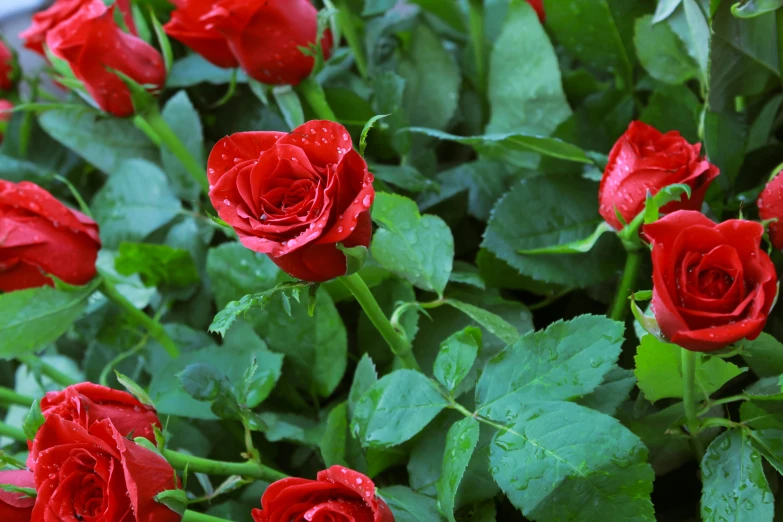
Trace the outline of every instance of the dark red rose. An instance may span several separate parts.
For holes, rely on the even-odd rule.
[[[85,382],[65,388],[63,391],[50,392],[45,395],[40,404],[43,415],[47,418],[52,415],[56,415],[66,420],[75,422],[85,428],[89,428],[93,424],[104,419],[109,419],[123,437],[143,437],[155,443],[154,427],[163,428],[154,409],[141,403],[132,394],[91,383]]]
[[[622,229],[623,225],[617,218],[618,211],[627,224],[644,209],[647,192],[655,194],[664,187],[674,184],[688,184],[692,190],[691,198],[684,195],[682,200],[666,204],[660,211],[665,214],[680,210],[699,210],[711,181],[719,175],[719,169],[700,156],[701,144],[691,145],[676,131],[663,134],[646,124],[634,120],[611,150],[608,163],[599,188],[599,213],[616,230]]]
[[[294,521],[333,522],[394,522],[394,517],[386,503],[375,495],[375,484],[365,475],[340,466],[334,466],[326,470],[319,472],[316,481],[299,478],[288,478],[277,481],[268,487],[261,499],[262,509],[253,510],[252,515],[255,522],[290,522]]]
[[[543,3],[543,0],[526,0],[534,9],[537,13],[542,24],[545,22],[545,11]]]
[[[212,63],[223,68],[232,68],[237,67],[239,63],[233,54],[225,38],[210,24],[201,19],[214,8],[215,0],[170,0],[177,8],[172,12],[170,21],[163,27],[168,35],[182,43]]]
[[[34,463],[34,477],[38,492],[31,522],[73,522],[77,521],[114,522],[180,522],[181,516],[154,499],[162,491],[176,489],[178,485],[174,470],[163,457],[123,437],[110,420],[103,420],[92,425],[88,430],[78,424],[54,415],[48,418],[38,432],[33,443],[31,458]]]
[[[3,141],[3,130],[5,126],[12,116],[12,111],[14,107],[13,103],[5,99],[0,99],[0,143],[4,142]]]
[[[336,246],[338,242],[348,247],[369,245],[372,232],[369,209],[374,199],[373,179],[364,160],[352,147],[351,137],[343,126],[329,121],[311,121],[288,134],[277,132],[248,132],[235,134],[219,141],[211,152],[208,162],[208,174],[211,200],[220,217],[235,229],[243,245],[252,250],[266,254],[280,267],[292,276],[309,281],[321,282],[346,274],[346,257]]]
[[[12,88],[15,82],[15,59],[12,52],[4,42],[0,39],[0,90],[8,90]]]
[[[7,292],[53,284],[50,274],[72,285],[84,285],[96,275],[95,261],[101,245],[97,224],[84,214],[66,207],[45,190],[30,182],[13,183],[0,179],[0,291]]]
[[[0,521],[5,522],[30,522],[35,499],[18,493],[11,493],[0,489]],[[0,484],[10,484],[17,487],[28,488],[35,488],[35,483],[33,477],[33,473],[25,470],[12,471],[0,471]]]
[[[101,109],[119,117],[131,116],[134,112],[129,90],[121,78],[112,71],[119,71],[155,93],[165,84],[166,72],[163,59],[159,52],[141,39],[131,34],[124,33],[116,23],[113,16],[114,7],[107,8],[101,0],[93,0],[79,9],[77,13],[48,32],[46,44],[54,55],[68,62],[75,76],[84,83],[85,87]]]
[[[769,182],[758,198],[757,205],[759,209],[759,214],[762,220],[768,220],[777,219],[777,221],[769,224],[769,237],[772,244],[775,248],[779,250],[783,249],[783,176],[781,171]]]
[[[25,47],[45,57],[44,46],[48,32],[56,26],[69,18],[75,14],[82,8],[93,2],[93,0],[56,0],[52,6],[45,10],[37,13],[32,17],[32,25],[18,36],[24,41]]]
[[[652,243],[653,279],[652,307],[662,333],[667,340],[689,350],[707,352],[723,348],[744,338],[753,340],[761,333],[776,297],[777,278],[775,269],[769,257],[759,246],[764,230],[760,223],[742,220],[730,220],[716,224],[700,213],[693,211],[677,211],[652,224],[644,226],[644,233]]]
[[[301,52],[300,47],[307,47],[317,40],[317,11],[309,0],[270,0],[251,2],[244,0],[216,0],[212,10],[203,20],[225,37],[229,46],[241,65],[251,77],[265,84],[285,84],[296,85],[311,74],[315,61]],[[325,58],[328,58],[332,45],[331,33],[326,32],[321,43]]]

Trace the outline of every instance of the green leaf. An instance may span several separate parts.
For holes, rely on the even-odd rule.
[[[754,396],[748,401],[744,402],[740,408],[740,415],[742,422],[746,424],[751,428],[756,430],[773,429],[783,429],[783,395],[777,394],[769,396]]]
[[[471,318],[505,343],[508,344],[515,342],[519,337],[519,333],[515,326],[514,326],[501,317],[487,310],[465,302],[454,299],[447,299],[446,304],[452,306]]]
[[[681,4],[682,0],[659,0],[656,9],[652,22],[656,24],[668,18],[677,8]]]
[[[699,141],[698,130],[698,125],[703,107],[701,102],[687,85],[659,85],[652,94],[641,114],[639,119],[664,133],[674,130],[678,130],[686,140],[693,143]]]
[[[376,122],[388,116],[388,114],[374,116],[368,120],[363,129],[361,133],[360,140],[360,147],[359,152],[363,157],[367,146],[367,137],[370,131],[373,127]]]
[[[337,243],[336,248],[345,254],[347,267],[345,275],[351,275],[359,271],[363,267],[367,260],[368,256],[368,248],[361,245],[349,248],[344,246],[340,243]]]
[[[528,3],[522,0],[513,0],[509,6],[509,12],[501,33],[492,48],[489,78],[489,99],[492,116],[487,129],[490,134],[516,132],[541,136],[548,136],[563,122],[571,116],[571,111],[562,88],[562,82],[557,58],[551,43],[539,21],[536,13]],[[536,56],[532,61],[529,56]],[[563,10],[559,7],[552,10]]]
[[[374,363],[368,354],[363,355],[356,368],[349,394],[348,403],[349,412],[352,419],[355,410],[362,398],[372,387],[378,380],[377,372]]]
[[[426,177],[412,165],[385,165],[373,164],[370,169],[377,179],[386,183],[403,189],[407,191],[417,193],[432,189],[437,189],[438,185],[434,182]]]
[[[371,246],[372,257],[382,266],[400,275],[417,287],[442,295],[452,270],[454,251],[454,241],[448,225],[439,217],[431,215],[420,215],[416,203],[406,197],[378,192],[372,211],[372,219],[382,227],[374,235]]]
[[[378,493],[391,509],[394,516],[395,522],[445,522],[446,519],[442,516],[438,509],[436,500],[430,497],[417,493],[406,487],[402,486],[393,486],[380,489]]]
[[[398,445],[410,439],[422,430],[448,403],[430,380],[418,371],[410,370],[397,370],[381,379],[370,388],[356,405],[353,415],[352,429],[365,447],[384,448]]]
[[[441,511],[450,522],[456,522],[454,515],[455,499],[459,485],[465,472],[479,438],[479,422],[470,416],[452,425],[447,435],[441,476],[437,483],[438,503]]]
[[[665,398],[682,398],[683,382],[681,363],[681,354],[683,349],[676,345],[664,342],[650,335],[646,335],[642,338],[635,357],[636,366],[634,372],[637,378],[639,387],[647,399],[653,402]],[[696,360],[696,398],[700,400],[707,398],[729,381],[748,369],[737,366],[720,358],[703,354]]]
[[[581,398],[577,402],[582,405],[608,415],[615,415],[620,405],[628,399],[629,394],[636,384],[636,378],[633,372],[615,365],[605,376],[603,381],[593,392]]]
[[[93,210],[95,219],[101,227],[101,238],[105,248],[114,248],[124,241],[140,241],[156,230],[170,222],[181,210],[181,204],[179,199],[170,188],[164,173],[155,165],[146,161],[136,159],[127,161],[109,177],[106,183],[94,197],[91,205]]]
[[[70,110],[51,110],[39,115],[39,123],[50,136],[79,155],[100,170],[108,174],[116,174],[124,163],[130,160],[138,160],[157,161],[158,155],[157,147],[140,131],[134,126],[131,120],[109,117],[86,109],[82,111]]]
[[[188,251],[163,245],[122,242],[119,247],[119,254],[115,259],[115,267],[118,273],[127,276],[139,274],[145,285],[149,287],[157,287],[163,285],[174,287],[184,287],[199,281],[199,273],[191,255]]]
[[[99,279],[86,286],[70,291],[56,290],[48,286],[0,294],[0,358],[11,358],[28,353],[46,344],[56,340],[69,329],[74,322],[81,317],[87,305],[87,298],[95,291]]]
[[[772,98],[768,101],[751,126],[748,137],[747,151],[749,152],[762,147],[768,143],[773,132],[773,127],[775,119],[783,102],[783,95],[779,95]]]
[[[18,494],[26,498],[37,498],[37,492],[35,488],[28,488],[16,486],[12,484],[0,484],[0,490],[7,492],[14,493]]]
[[[708,76],[709,71],[710,49],[710,28],[704,13],[696,0],[682,0],[685,14],[696,60],[705,80]]]
[[[721,174],[717,182],[734,182],[738,176],[744,161],[749,130],[745,120],[745,116],[739,113],[728,112],[720,113],[706,111],[704,118],[704,141],[707,154],[711,162],[721,169]]]
[[[613,418],[569,402],[539,402],[524,409],[507,430],[498,432],[490,448],[491,473],[511,502],[528,518],[542,522],[569,520],[601,520],[606,522],[655,521],[650,495],[654,473],[647,461],[647,449],[635,435]]]
[[[31,441],[35,439],[37,432],[46,420],[42,413],[40,406],[40,401],[34,400],[30,409],[24,419],[22,427],[27,439]]]
[[[347,466],[346,455],[346,448],[348,432],[348,410],[347,403],[343,402],[332,409],[327,419],[327,423],[325,433],[320,443],[319,447],[322,457],[327,468],[336,465]]]
[[[212,64],[198,54],[192,53],[174,62],[169,73],[166,86],[171,89],[191,87],[203,83],[208,83],[216,85],[230,84],[234,70],[221,68]],[[243,83],[247,83],[247,76],[243,71],[239,71],[237,81]]]
[[[137,400],[143,404],[151,407],[155,407],[155,405],[145,390],[130,378],[117,371],[115,371],[116,378],[120,384],[128,390]]]
[[[640,62],[652,77],[663,82],[671,84],[680,84],[699,76],[700,72],[698,65],[688,53],[683,43],[668,24],[655,24],[651,15],[637,19],[635,26],[635,35],[634,40]]]
[[[433,375],[452,395],[457,387],[470,371],[481,347],[482,331],[474,327],[468,327],[462,331],[455,333],[443,342],[434,365]]]
[[[229,302],[215,317],[209,328],[209,332],[218,333],[224,336],[236,319],[240,316],[244,316],[252,310],[261,311],[277,296],[287,297],[289,293],[308,287],[311,283],[292,283],[283,283],[269,290],[259,293],[246,295],[238,301]]]
[[[585,239],[574,241],[568,243],[527,250],[519,250],[518,253],[524,255],[547,254],[560,254],[583,253],[588,252],[592,249],[603,234],[607,232],[614,231],[612,227],[606,222],[600,222],[593,233]]]
[[[199,164],[206,165],[204,149],[204,141],[202,125],[198,112],[193,105],[186,91],[182,90],[169,99],[161,112],[163,118],[191,155]],[[160,150],[163,169],[167,175],[174,190],[179,197],[187,201],[193,201],[198,199],[201,189],[199,184],[166,145],[161,145]]]
[[[154,9],[150,5],[150,17],[157,39],[158,43],[163,55],[166,73],[171,71],[173,63],[173,52],[169,38],[160,22],[155,15]]]
[[[731,10],[732,14],[739,18],[753,18],[766,13],[774,11],[783,7],[783,0],[743,0],[732,5]]]
[[[606,0],[545,0],[544,5],[547,16],[546,25],[553,32],[557,42],[566,48],[570,54],[591,67],[599,70],[612,72],[624,83],[620,88],[630,89],[632,79],[632,63],[618,27],[618,21],[610,8],[610,3]]]
[[[765,477],[760,455],[752,445],[748,433],[744,430],[729,430],[716,438],[710,445],[701,463],[703,486],[701,501],[701,515],[703,520],[708,521],[724,519],[739,522],[771,522],[774,517],[773,495]]]
[[[297,92],[290,86],[278,86],[273,89],[273,95],[286,123],[292,130],[304,124],[305,120],[303,109]]]
[[[464,18],[458,3],[446,2],[439,0],[411,0],[411,2],[420,6],[425,10],[435,15],[445,22],[455,30],[461,32],[465,32],[466,30]]]
[[[583,287],[594,284],[614,275],[618,267],[616,251],[606,247],[603,241],[588,253],[563,255],[520,255],[518,251],[535,249],[580,240],[590,235],[603,220],[597,213],[597,184],[574,175],[564,176],[544,176],[522,180],[496,204],[486,230],[482,246],[526,276],[538,281],[544,281],[571,287]]]
[[[750,439],[753,446],[779,473],[783,473],[783,430],[779,429],[763,429],[761,430],[754,430],[749,433]]]
[[[741,353],[744,360],[758,377],[766,377],[777,376],[783,374],[783,344],[768,333],[762,332],[755,340],[751,341],[747,340],[743,340],[738,343],[743,349]]]
[[[211,366],[203,363],[196,363],[188,366],[181,372],[177,376],[183,388],[190,396],[199,401],[207,402],[215,400],[218,396],[223,386],[223,376]]]
[[[188,503],[188,498],[186,493],[184,490],[176,489],[166,490],[159,493],[155,496],[155,501],[164,505],[179,515],[183,515],[187,509]]]
[[[259,293],[272,289],[279,283],[283,282],[285,275],[267,256],[253,251],[236,242],[222,244],[215,248],[211,248],[207,255],[207,264],[206,269],[218,308],[223,308],[227,304],[242,295],[249,293]]]
[[[567,322],[559,321],[550,325],[546,330],[528,333],[488,362],[476,388],[476,402],[478,406],[478,413],[497,420],[505,420],[519,409],[520,405],[535,401],[570,400],[593,392],[601,383],[608,372],[614,368],[622,346],[624,325],[603,316],[584,315]]]

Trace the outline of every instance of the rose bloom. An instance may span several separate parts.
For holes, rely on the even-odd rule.
[[[14,75],[14,55],[4,41],[0,40],[0,90],[8,90],[12,88],[15,80]]]
[[[346,247],[369,246],[372,230],[369,210],[374,198],[373,179],[363,158],[353,149],[350,136],[343,126],[329,121],[311,121],[288,134],[279,132],[245,132],[232,135],[219,141],[210,154],[208,168],[211,201],[221,218],[233,227],[243,245],[252,250],[267,254],[278,266],[291,275],[302,280],[321,282],[346,274],[346,255],[336,247],[339,242]]]
[[[248,75],[262,83],[275,85],[284,84],[296,85],[311,74],[315,62],[313,57],[303,54],[299,47],[308,47],[317,40],[317,11],[309,0],[270,0],[250,2],[245,0],[217,0],[209,14],[201,20],[208,22],[207,28],[213,28],[224,36],[232,52]],[[327,31],[321,41],[324,57],[328,58],[332,45],[332,35]]]
[[[68,208],[39,186],[29,182],[13,183],[0,179],[0,238],[4,238],[0,245],[0,291],[7,292],[53,284],[50,274],[72,285],[85,285],[96,275],[95,263],[101,244],[98,233],[98,226],[93,220],[78,211]]]
[[[45,395],[40,404],[43,415],[47,418],[52,415],[56,415],[66,420],[74,422],[88,429],[92,424],[108,418],[123,437],[143,437],[155,444],[154,427],[163,428],[154,409],[141,403],[130,393],[101,386],[87,382],[70,386],[61,391],[50,392]]]
[[[300,478],[288,478],[277,481],[268,487],[261,499],[262,509],[253,510],[252,515],[255,522],[329,521],[336,522],[394,522],[394,517],[386,503],[375,494],[375,486],[369,478],[358,472],[339,466],[334,466],[326,470],[319,472],[316,481]]]
[[[12,117],[12,111],[14,107],[13,103],[5,99],[0,99],[0,123],[6,123],[10,121]],[[0,143],[4,142],[3,141],[3,132],[0,132]]]
[[[777,219],[777,222],[771,222],[768,227],[770,240],[774,248],[779,250],[783,249],[783,176],[780,171],[770,182],[769,182],[759,196],[757,203],[759,210],[759,214],[762,220],[768,220]]]
[[[0,490],[0,521],[5,522],[30,522],[35,499],[19,493],[14,493]],[[32,473],[26,470],[13,470],[11,471],[0,471],[0,484],[8,484],[24,488],[35,488],[35,485]]]
[[[700,155],[701,144],[691,145],[676,130],[662,135],[656,128],[634,120],[612,149],[599,189],[599,213],[617,231],[624,226],[616,216],[618,211],[627,224],[643,211],[648,190],[653,196],[664,187],[674,184],[687,184],[692,190],[690,199],[684,194],[681,200],[672,202],[661,208],[663,215],[682,209],[699,211],[711,181],[719,175],[719,170]]]
[[[101,109],[118,117],[131,116],[134,111],[129,89],[120,77],[111,70],[119,71],[140,84],[146,86],[153,93],[161,89],[166,79],[164,60],[158,51],[138,37],[123,32],[116,23],[113,16],[114,6],[108,9],[101,0],[93,0],[80,8],[76,14],[62,22],[47,33],[46,44],[55,56],[68,62],[75,76],[84,83],[86,89]]]
[[[232,68],[237,67],[239,63],[233,54],[225,38],[215,29],[213,25],[203,21],[203,17],[213,9],[216,0],[170,0],[177,8],[172,12],[170,21],[164,26],[165,32],[171,37],[179,41],[212,63],[223,68]]]
[[[46,56],[44,49],[47,33],[60,23],[66,20],[78,12],[82,7],[86,7],[93,0],[57,0],[49,8],[33,15],[32,20],[32,25],[19,35],[24,42],[25,47],[43,56]]]
[[[667,340],[689,350],[707,352],[723,348],[744,338],[753,340],[761,333],[777,294],[777,278],[775,269],[769,257],[759,246],[764,230],[760,223],[742,220],[730,220],[716,224],[700,213],[693,211],[677,211],[643,228],[652,245],[653,277],[652,308],[662,333]]]
[[[166,490],[176,489],[178,485],[174,470],[162,456],[123,437],[109,419],[92,424],[88,430],[77,424],[52,414],[36,434],[30,457],[34,464],[34,477],[38,492],[32,518],[36,522],[67,522],[84,521],[117,522],[180,522],[181,516],[155,499],[158,494]]]

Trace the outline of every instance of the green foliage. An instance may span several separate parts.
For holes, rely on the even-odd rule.
[[[151,287],[164,286],[183,287],[199,281],[199,275],[191,254],[186,250],[174,248],[164,245],[156,245],[124,242],[119,245],[119,254],[115,259],[115,267],[118,273],[125,276],[139,274],[145,285]]]
[[[470,371],[481,347],[481,331],[473,327],[469,327],[462,331],[455,333],[443,342],[434,366],[434,377],[452,394]]]

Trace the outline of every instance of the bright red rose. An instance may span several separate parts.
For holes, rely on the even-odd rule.
[[[233,54],[225,38],[210,24],[205,22],[201,19],[214,8],[215,0],[171,0],[177,8],[172,12],[170,21],[163,27],[168,35],[182,43],[212,63],[223,68],[232,68],[237,67],[239,63]]]
[[[542,24],[545,22],[545,11],[543,3],[543,0],[526,0],[534,9],[537,13]]]
[[[683,195],[682,200],[666,204],[660,211],[665,214],[680,210],[699,210],[712,180],[719,175],[719,169],[700,156],[701,144],[691,145],[676,130],[662,135],[656,128],[634,120],[612,149],[599,189],[599,213],[616,230],[622,229],[623,225],[617,218],[618,211],[627,224],[643,211],[648,190],[653,195],[670,184],[688,184],[692,190],[691,198]]]
[[[13,87],[15,80],[14,76],[15,76],[14,56],[12,52],[4,42],[0,39],[0,90],[8,90]]]
[[[759,209],[759,214],[762,220],[766,220],[777,219],[778,221],[770,223],[768,227],[770,240],[775,249],[779,250],[783,249],[783,176],[780,172],[767,185],[758,198],[757,205]]]
[[[348,247],[369,245],[372,231],[369,209],[374,199],[373,179],[364,160],[352,147],[351,137],[343,126],[329,121],[311,121],[289,133],[271,132],[243,132],[223,139],[213,148],[208,161],[208,174],[211,200],[220,217],[235,229],[243,245],[252,250],[266,254],[287,273],[302,280],[321,282],[346,274],[346,257],[336,246],[338,242]]]
[[[12,116],[12,111],[14,107],[13,103],[5,99],[0,99],[0,143],[4,142],[3,141],[3,134],[2,130],[7,122],[9,122]]]
[[[299,478],[288,478],[277,481],[268,487],[261,499],[262,509],[256,509],[251,513],[255,522],[325,521],[342,522],[394,522],[394,517],[386,503],[375,494],[375,485],[368,477],[355,471],[339,466],[334,466],[326,470],[319,472],[316,481]]]
[[[56,0],[54,4],[47,9],[37,13],[32,18],[32,25],[18,36],[24,41],[25,47],[45,57],[44,45],[46,41],[46,37],[49,31],[78,12],[82,8],[93,2],[90,0]]]
[[[315,62],[313,58],[302,53],[299,47],[307,47],[317,40],[317,11],[309,0],[266,0],[262,2],[249,2],[245,0],[216,0],[212,10],[203,20],[225,37],[229,46],[241,65],[251,77],[263,83],[275,85],[284,84],[296,85],[310,75]],[[329,56],[332,45],[331,33],[326,32],[321,43],[325,59]]]
[[[11,493],[0,489],[0,521],[5,522],[30,522],[35,499],[18,493]],[[10,484],[17,487],[30,488],[35,488],[35,483],[33,477],[33,473],[25,470],[12,471],[0,471],[0,484]]]
[[[96,275],[95,261],[101,245],[97,224],[84,214],[66,207],[45,190],[30,182],[13,183],[0,179],[0,272],[0,291],[8,292],[47,285],[52,286],[53,282],[47,273],[73,285],[84,285]]]
[[[104,419],[109,419],[123,437],[143,437],[155,443],[154,427],[163,428],[154,409],[141,403],[132,394],[87,382],[67,387],[62,391],[47,393],[41,401],[40,407],[45,418],[56,415],[66,420],[75,422],[85,428],[89,428],[93,424]]]
[[[88,430],[77,424],[55,415],[48,418],[38,432],[33,443],[31,458],[34,463],[34,477],[38,492],[31,522],[73,522],[78,521],[123,522],[180,522],[181,516],[154,499],[158,494],[166,490],[176,489],[178,485],[174,470],[163,457],[123,437],[109,420],[103,420],[92,425]]]
[[[113,16],[114,7],[107,8],[101,0],[93,0],[81,8],[77,13],[48,32],[46,42],[53,55],[68,62],[75,76],[84,83],[85,87],[101,109],[119,117],[131,116],[134,112],[129,90],[121,78],[109,69],[119,71],[155,93],[165,84],[166,72],[163,59],[159,52],[141,39],[131,34],[124,33],[115,22]]]
[[[753,340],[761,333],[777,294],[777,278],[775,269],[769,257],[759,246],[764,231],[760,223],[742,220],[730,220],[716,224],[700,213],[693,211],[677,211],[643,228],[652,245],[653,277],[652,308],[662,333],[667,340],[689,350],[707,352],[723,348],[744,338]]]

